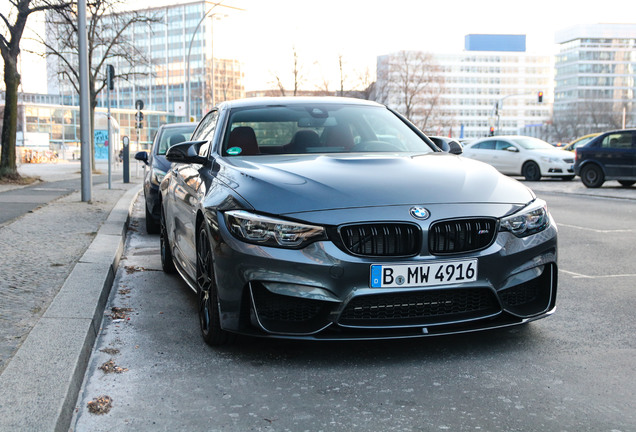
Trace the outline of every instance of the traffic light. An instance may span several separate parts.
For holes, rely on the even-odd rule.
[[[115,72],[114,66],[110,65],[107,65],[107,85],[109,90],[114,90],[114,86]]]
[[[538,94],[538,103],[542,103],[543,99],[543,91],[539,91]]]
[[[491,126],[489,130],[489,136],[494,136],[494,130],[495,130],[494,126]]]

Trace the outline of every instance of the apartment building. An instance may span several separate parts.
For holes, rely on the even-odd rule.
[[[493,127],[493,133],[541,136],[546,122],[550,120],[553,82],[553,61],[549,55],[537,55],[526,52],[525,35],[466,35],[464,52],[453,54],[434,54],[416,53],[410,56],[411,68],[411,83],[405,87],[405,57],[403,52],[378,57],[378,86],[383,102],[405,113],[406,88],[414,88],[416,82],[422,77],[417,77],[415,65],[425,57],[428,66],[423,67],[429,79],[426,89],[416,101],[421,107],[411,114],[411,120],[430,135],[450,135],[466,138],[475,138],[488,135]],[[543,102],[538,101],[538,92],[543,92]]]

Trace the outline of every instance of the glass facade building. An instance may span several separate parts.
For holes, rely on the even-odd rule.
[[[555,62],[556,76],[555,83],[554,116],[555,126],[563,130],[569,140],[584,134],[625,127],[636,127],[635,97],[636,87],[636,24],[596,24],[575,26],[556,33],[555,39],[560,48]]]
[[[141,55],[132,67],[118,57],[106,62],[114,67],[117,74],[126,73],[128,79],[116,79],[114,88],[111,92],[110,103],[113,116],[121,127],[120,136],[129,136],[132,142],[139,142],[146,146],[150,144],[159,126],[164,123],[188,121],[186,103],[190,103],[190,116],[193,121],[197,121],[218,102],[244,97],[243,74],[240,61],[233,59],[215,59],[213,55],[213,19],[224,7],[208,1],[196,1],[154,8],[134,10],[138,14],[151,18],[150,22],[135,22],[124,30],[122,37],[130,42]],[[43,125],[47,120],[46,109],[66,113],[55,117],[71,118],[73,127],[80,125],[76,119],[78,100],[74,87],[58,78],[56,60],[50,60],[48,87],[51,94],[59,95],[58,107],[52,108],[40,104],[28,107],[28,111],[41,113],[27,118],[38,118],[38,122],[26,121],[25,128],[47,129]],[[67,134],[60,136],[58,130],[61,126],[56,123],[55,132],[51,131],[51,144],[77,142],[77,136],[71,138],[70,126]],[[136,100],[140,100],[144,103],[142,128],[138,137],[134,117]],[[118,30],[109,22],[121,18],[105,14],[101,27],[105,37]],[[104,88],[97,97],[97,110],[105,110],[107,106],[107,93]],[[94,59],[102,59],[105,47],[96,47]],[[56,35],[51,31],[46,35]]]
[[[491,127],[496,128],[496,133],[506,135],[519,134],[543,137],[545,122],[550,119],[553,82],[553,62],[551,56],[540,56],[518,51],[521,42],[516,34],[511,44],[515,49],[511,51],[467,50],[459,54],[432,54],[431,60],[436,66],[436,73],[441,79],[441,89],[435,110],[437,114],[433,120],[429,119],[423,131],[428,134],[470,138],[487,136]],[[378,88],[387,91],[385,103],[404,113],[399,80],[391,70],[396,61],[397,53],[378,57]],[[498,41],[497,46],[505,46],[507,42],[492,35],[490,39],[482,39],[477,46],[483,49],[485,40]],[[539,104],[537,94],[543,90],[543,102]],[[417,115],[410,119],[420,126]],[[502,35],[504,39],[510,36]]]

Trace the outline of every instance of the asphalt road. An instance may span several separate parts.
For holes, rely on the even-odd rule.
[[[141,199],[136,206],[136,216],[110,298],[102,328],[89,365],[72,430],[78,431],[163,430],[214,431],[513,431],[627,432],[636,430],[636,324],[633,317],[636,300],[636,270],[634,265],[636,201],[561,194],[562,183],[543,184],[540,196],[546,200],[559,226],[560,275],[557,312],[552,316],[523,327],[446,337],[380,342],[315,343],[241,338],[235,346],[215,350],[205,345],[199,335],[195,296],[177,276],[164,275],[160,270],[158,237],[145,235],[144,229]],[[106,415],[89,414],[88,401],[103,395],[112,398],[112,410]],[[98,368],[111,359],[121,373],[106,373]],[[111,307],[125,308],[121,317],[112,316]]]
[[[21,188],[0,192],[0,226],[36,209],[37,208],[58,198],[69,194],[81,189],[81,179],[74,179],[49,182],[43,182]],[[104,183],[108,181],[108,175],[94,175],[92,178],[92,185]],[[121,173],[119,176],[113,175],[110,180],[112,181],[116,178],[121,178]]]

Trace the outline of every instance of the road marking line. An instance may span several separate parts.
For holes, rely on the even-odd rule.
[[[636,277],[636,274],[630,274],[608,275],[604,275],[592,276],[568,271],[560,269],[560,272],[562,272],[572,276],[575,278],[602,279],[600,278],[615,278],[632,277]]]
[[[562,227],[566,227],[578,229],[587,231],[591,231],[597,233],[617,233],[634,232],[634,230],[632,229],[628,229],[606,230],[600,230],[591,228],[583,227],[572,225],[560,223],[558,223],[557,226]]]

